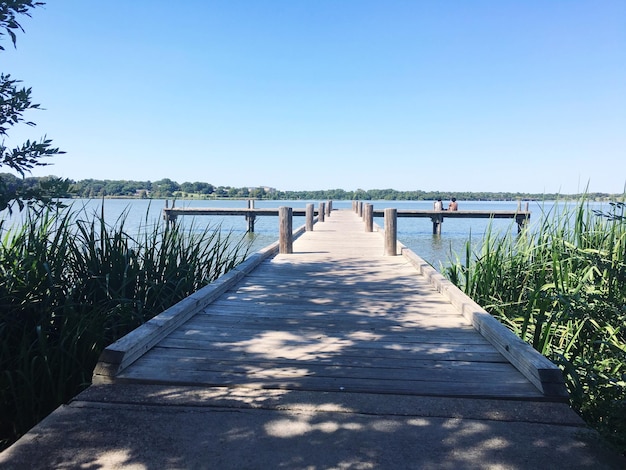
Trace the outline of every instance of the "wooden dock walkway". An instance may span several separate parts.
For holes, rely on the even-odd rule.
[[[503,328],[494,335],[490,326],[473,320],[473,315],[488,314],[474,311],[468,316],[446,292],[453,290],[450,284],[442,288],[442,277],[415,256],[383,256],[383,238],[379,232],[365,232],[363,222],[357,213],[339,210],[294,241],[292,254],[269,256],[248,272],[237,274],[235,280],[202,300],[206,304],[173,322],[179,316],[175,309],[161,321],[158,317],[105,351],[95,372],[94,383],[111,382],[191,385],[320,391],[338,391],[431,396],[505,398],[532,400],[562,400],[566,396],[559,370]],[[501,353],[508,351],[518,360],[517,368]],[[460,303],[475,307],[466,297]]]
[[[90,387],[58,409],[0,455],[0,467],[13,469],[86,468],[117,469],[121,468],[318,469],[439,469],[546,468],[623,469],[625,462],[599,441],[564,401],[566,395],[560,371],[485,312],[418,257],[398,243],[396,255],[383,256],[388,233],[367,232],[356,212],[335,211],[293,242],[293,254],[279,254],[279,242],[253,255],[244,263],[109,346],[101,356]]]

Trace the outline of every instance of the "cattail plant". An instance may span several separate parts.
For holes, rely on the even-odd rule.
[[[144,225],[132,237],[125,229],[126,213],[110,226],[105,221],[104,212],[91,216],[85,212],[68,210],[58,213],[49,211],[36,216],[27,216],[23,222],[3,231],[0,241],[0,430],[0,449],[17,438],[58,406],[71,398],[90,383],[92,372],[102,349],[155,315],[211,282],[234,267],[246,257],[250,243],[216,227],[200,228],[193,226],[149,224],[147,216]]]
[[[445,271],[448,277],[471,297],[536,349],[561,367],[569,389],[572,405],[587,422],[620,447],[622,452],[626,450],[626,221],[623,202],[613,203],[609,212],[593,211],[584,197],[575,207],[558,211],[556,205],[542,217],[540,225],[517,236],[509,234],[498,236],[488,231],[481,248],[474,253],[468,246],[464,264],[456,262]]]

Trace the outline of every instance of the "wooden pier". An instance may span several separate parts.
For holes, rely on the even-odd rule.
[[[279,242],[258,253],[215,282],[171,308],[104,350],[94,374],[94,383],[129,383],[317,391],[340,391],[364,393],[560,401],[567,397],[560,370],[490,316],[415,254],[398,243],[391,254],[380,226],[370,233],[357,213],[344,209],[317,223],[312,230],[298,229],[290,251],[279,250]]]
[[[469,210],[459,210],[455,211],[439,210],[396,210],[396,217],[409,218],[430,218],[433,225],[433,234],[441,235],[442,229],[442,225],[445,218],[467,218],[490,219],[515,219],[518,229],[518,234],[528,223],[531,216],[527,202],[525,210],[522,210],[520,200],[517,210],[513,211],[507,210],[493,210],[489,211]],[[385,210],[378,210],[374,209],[372,204],[365,202],[353,201],[353,210],[363,217],[366,222],[374,217],[385,217]]]
[[[97,364],[90,387],[47,417],[0,456],[0,467],[21,469],[78,468],[217,468],[221,469],[316,468],[549,468],[622,469],[624,460],[615,456],[569,407],[561,371],[489,315],[421,259],[376,225],[370,232],[355,210],[335,210],[323,221],[296,229],[289,249],[281,253],[280,241],[254,254],[236,268],[106,348]],[[281,207],[281,227],[286,231],[292,210]],[[391,208],[385,214],[385,227],[395,219]]]
[[[521,203],[516,211],[500,210],[480,211],[476,210],[454,211],[418,210],[396,210],[396,216],[404,218],[430,218],[433,225],[433,234],[441,234],[443,221],[448,218],[511,219],[516,221],[519,233],[530,220],[531,213],[528,209],[528,204],[526,204],[526,210],[521,210]],[[198,216],[202,215],[217,216],[244,216],[248,224],[248,232],[254,232],[254,223],[257,216],[279,216],[279,208],[254,208],[254,200],[247,200],[248,208],[192,208],[168,207],[166,202],[166,206],[163,210],[163,217],[169,223],[176,221],[178,216]],[[313,209],[313,204],[307,204],[307,208],[303,209],[292,208],[293,216],[304,216],[312,220],[314,215],[320,216],[320,221],[324,222],[324,216],[329,216],[332,210],[332,201],[319,203],[319,209]],[[368,223],[367,219],[371,220],[375,217],[384,217],[384,209],[375,209],[372,204],[361,201],[353,201],[352,209]]]

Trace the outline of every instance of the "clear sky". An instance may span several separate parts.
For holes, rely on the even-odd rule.
[[[68,153],[54,158],[54,165],[34,171],[35,177],[51,174],[77,180],[89,178],[103,179],[201,181],[227,186],[269,186],[283,190],[316,189],[376,189],[464,191],[558,192],[566,194],[583,191],[621,193],[626,183],[626,1],[622,0],[384,0],[190,0],[183,2],[156,0],[52,0],[21,21],[26,33],[19,35],[16,50],[4,35],[0,70],[22,80],[45,109],[28,115],[38,126],[13,130],[9,144],[46,135]]]

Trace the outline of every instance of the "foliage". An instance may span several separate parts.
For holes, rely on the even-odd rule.
[[[145,225],[134,238],[125,231],[125,214],[112,227],[105,224],[104,212],[94,218],[84,213],[67,210],[59,213],[46,211],[40,216],[28,217],[22,225],[5,231],[0,242],[0,440],[5,445],[26,431],[55,408],[75,395],[90,382],[92,372],[102,349],[139,325],[231,269],[247,255],[248,242],[234,240],[232,234],[223,234],[219,227],[197,231],[194,227],[184,230],[179,224],[172,227]]]
[[[458,263],[447,269],[447,276],[476,301],[481,304],[522,338],[561,367],[569,390],[572,405],[586,421],[626,452],[626,221],[623,202],[612,203],[609,212],[591,211],[583,197],[574,210],[546,214],[540,227],[522,234],[518,239],[510,235],[500,238],[488,233],[480,251],[473,255],[468,244],[465,265]]]
[[[43,2],[28,0],[5,0],[0,3],[0,38],[1,40],[3,35],[8,34],[10,37],[14,46],[15,46],[17,38],[15,32],[17,29],[23,31],[21,25],[17,22],[16,15],[23,15],[30,16],[29,10],[38,6],[44,6]],[[0,44],[0,51],[5,49]]]
[[[463,201],[479,201],[553,200],[567,197],[557,194],[541,194],[498,192],[461,192],[427,191],[416,190],[410,191],[399,191],[392,189],[379,189],[347,191],[342,189],[334,189],[307,191],[283,191],[267,187],[245,187],[217,186],[202,182],[184,182],[180,184],[167,178],[156,181],[105,180],[88,179],[71,182],[71,191],[74,196],[85,198],[115,197],[188,198],[204,199],[227,198],[251,198],[277,200],[418,200],[435,200],[439,197],[447,201],[453,197]],[[612,196],[606,193],[594,193],[586,195],[591,199],[598,200],[609,200]],[[571,195],[567,198],[577,200],[581,195]]]
[[[52,147],[52,141],[44,137],[37,141],[28,140],[22,144],[9,149],[5,144],[10,129],[20,123],[31,126],[35,125],[32,121],[25,121],[24,112],[41,109],[39,104],[32,103],[31,88],[20,87],[20,80],[12,79],[10,75],[2,73],[0,77],[0,167],[5,166],[19,174],[22,178],[35,167],[48,165],[45,159],[63,153],[58,148]],[[50,206],[55,198],[67,193],[70,181],[57,178],[41,179],[36,187],[28,187],[6,174],[0,174],[0,211],[6,209],[11,211],[13,203],[17,203],[20,211],[26,206]],[[6,33],[10,36],[12,43],[16,45],[16,30],[23,30],[16,17],[20,15],[30,16],[29,10],[44,4],[30,0],[13,0],[0,2],[0,40]],[[0,51],[4,49],[0,44]]]

